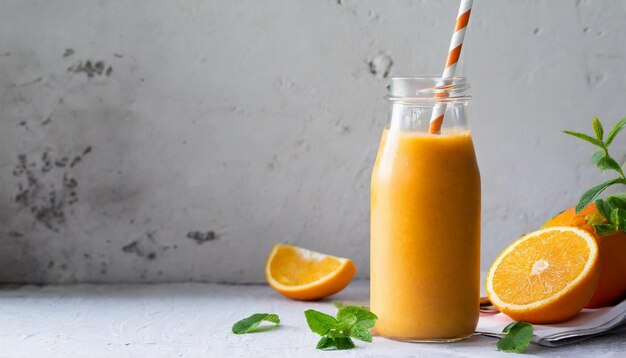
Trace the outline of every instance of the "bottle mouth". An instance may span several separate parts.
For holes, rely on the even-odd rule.
[[[385,97],[390,101],[413,102],[449,102],[466,101],[470,99],[469,92],[470,86],[465,77],[457,77],[443,78],[440,76],[433,75],[431,76],[411,76],[393,77],[389,86],[389,95]]]

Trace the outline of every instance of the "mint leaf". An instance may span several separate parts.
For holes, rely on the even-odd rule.
[[[366,308],[354,306],[345,306],[340,308],[337,315],[337,320],[341,322],[353,317],[355,322],[352,325],[350,333],[351,337],[368,342],[372,342],[372,337],[369,329],[373,327],[378,317]]]
[[[280,322],[278,314],[258,313],[250,316],[235,323],[232,327],[232,332],[236,334],[242,334],[255,332],[255,329],[264,321],[279,324]]]
[[[595,138],[583,133],[568,131],[563,132],[586,141],[600,147],[600,150],[596,150],[591,157],[592,162],[603,172],[607,170],[612,170],[619,174],[618,178],[604,182],[589,189],[582,195],[575,209],[577,215],[609,187],[617,183],[626,184],[626,175],[620,163],[613,158],[609,153],[609,147],[619,132],[623,130],[626,126],[626,118],[621,119],[611,130],[604,141],[604,129],[602,124],[598,118],[594,117],[592,125],[594,130]],[[595,202],[599,212],[585,217],[587,224],[592,225],[597,233],[603,235],[611,234],[620,229],[626,231],[626,193],[622,193],[607,197],[606,201],[599,199]]]
[[[610,196],[606,198],[606,201],[611,207],[616,208],[626,209],[626,193],[621,193],[619,194],[615,194]]]
[[[601,215],[608,220],[610,219],[610,214],[612,210],[612,205],[608,202],[608,198],[607,197],[607,201],[601,199],[597,199],[595,202],[596,207]]]
[[[338,323],[332,316],[326,314],[315,310],[310,309],[305,312],[305,316],[308,324],[310,328],[313,332],[323,336],[329,333],[330,330],[336,328]]]
[[[316,346],[317,349],[326,350],[344,350],[351,349],[355,347],[354,342],[348,337],[341,337],[333,338],[324,336],[319,341]]]
[[[600,158],[596,164],[599,169],[603,172],[609,169],[617,171],[619,174],[622,170],[621,167],[614,159],[609,156],[604,155],[604,156]]]
[[[342,324],[348,328],[344,330],[348,330],[356,323],[357,323],[358,318],[356,316],[352,315],[345,315],[340,318],[341,317],[337,316],[337,319],[340,325]]]
[[[604,131],[601,123],[597,117],[594,117],[594,119],[592,123],[594,131],[595,134],[597,139],[601,142],[603,141],[603,137]]]
[[[576,207],[576,214],[577,214],[590,204],[593,200],[607,188],[612,185],[624,182],[621,178],[610,180],[594,187],[585,192],[580,199]]]
[[[614,225],[619,226],[620,220],[619,210],[618,208],[614,208],[611,212],[610,216],[610,220]]]
[[[594,228],[599,235],[609,235],[613,234],[620,229],[626,231],[626,193],[611,195],[605,200],[599,199],[595,202],[599,213],[605,218],[607,219],[608,223],[603,223],[593,224]]]
[[[625,127],[626,127],[626,118],[623,118],[612,128],[607,137],[606,142],[606,146],[608,147],[612,142],[616,135]]]
[[[597,146],[601,148],[604,148],[604,143],[588,135],[582,133],[570,131],[563,131],[563,133],[573,136],[586,141]]]
[[[526,350],[532,339],[533,333],[533,327],[531,324],[524,322],[513,322],[505,327],[503,331],[506,335],[498,341],[497,346],[498,349],[505,352],[520,353],[524,352]]]
[[[626,230],[626,210],[621,208],[614,208],[611,212],[611,224],[612,224],[623,230]]]
[[[596,164],[597,166],[601,159],[605,157],[605,153],[604,149],[601,149],[594,152],[591,157],[591,161],[595,164]]]
[[[341,302],[337,301],[333,301],[332,304],[338,309],[344,306],[345,305]]]
[[[358,339],[365,342],[372,342],[373,338],[371,333],[368,328],[360,327],[353,327],[353,328],[350,333],[350,336],[353,338]]]
[[[337,316],[337,320],[341,321],[349,317],[355,317],[357,322],[364,325],[369,325],[371,329],[375,323],[378,317],[373,313],[366,308],[362,307],[354,306],[342,306],[338,311]]]
[[[314,310],[309,310],[305,311],[305,315],[310,328],[314,332],[322,336],[316,347],[323,350],[335,349],[347,349],[354,348],[354,343],[351,338],[355,338],[369,343],[373,339],[369,329],[373,327],[378,317],[373,313],[364,307],[352,306],[345,306],[339,303],[334,303],[339,309],[336,318]]]
[[[618,227],[616,225],[610,224],[597,224],[593,226],[597,234],[604,236],[608,235],[612,235],[618,231]]]

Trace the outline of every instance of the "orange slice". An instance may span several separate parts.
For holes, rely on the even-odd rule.
[[[316,300],[337,293],[346,287],[356,272],[356,267],[351,260],[323,254],[295,246],[278,243],[274,246],[269,255],[266,265],[266,277],[270,286],[282,294],[290,298],[300,300]]]
[[[587,231],[572,227],[552,227],[533,232],[522,237],[511,244],[496,258],[487,275],[486,289],[491,302],[501,311],[517,321],[524,321],[532,323],[545,323],[562,322],[574,316],[582,309],[592,296],[599,280],[598,247],[593,236]]]

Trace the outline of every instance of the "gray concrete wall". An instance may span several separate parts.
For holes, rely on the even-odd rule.
[[[389,76],[441,72],[458,1],[253,0],[243,1],[19,1],[1,2],[0,8],[0,281],[22,282],[119,281],[201,281],[262,282],[265,256],[274,242],[281,241],[355,259],[361,278],[368,275],[369,178],[388,106],[383,99]],[[484,187],[482,267],[486,269],[500,250],[519,235],[535,228],[554,213],[574,204],[584,189],[604,179],[587,161],[592,148],[559,133],[562,129],[589,130],[594,114],[610,124],[626,115],[626,1],[555,1],[477,0],[458,71],[473,83],[471,118]],[[624,136],[615,144],[615,153],[626,153]]]

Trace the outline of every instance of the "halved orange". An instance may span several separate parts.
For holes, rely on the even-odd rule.
[[[564,321],[574,316],[582,309],[592,296],[599,280],[598,247],[593,236],[587,231],[572,227],[551,227],[527,234],[511,244],[496,258],[487,275],[486,290],[491,302],[501,311],[517,321],[524,321],[532,323],[551,323]]]
[[[624,298],[626,294],[626,264],[623,263],[626,256],[626,233],[621,230],[609,235],[604,236],[596,233],[594,228],[590,223],[606,223],[606,220],[602,216],[593,202],[576,215],[575,208],[569,208],[551,219],[544,224],[544,227],[563,226],[571,226],[580,228],[589,232],[594,236],[598,245],[599,255],[600,276],[598,285],[592,297],[586,305],[587,308],[595,308],[612,305]]]
[[[337,293],[347,286],[356,272],[356,267],[350,259],[337,257],[323,254],[317,252],[294,246],[278,243],[272,249],[267,260],[265,272],[267,280],[270,286],[282,294],[290,298],[300,300],[316,300]]]

